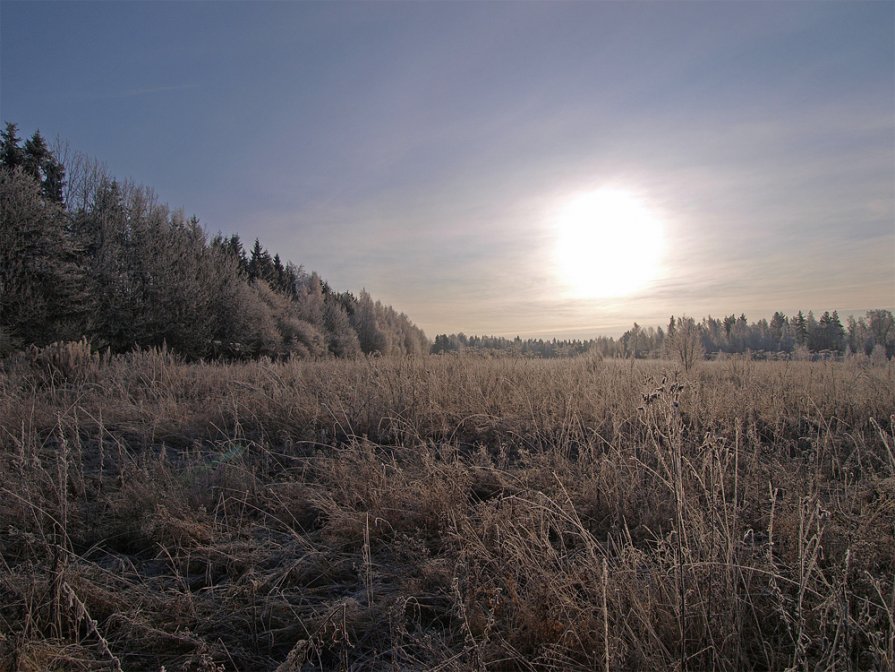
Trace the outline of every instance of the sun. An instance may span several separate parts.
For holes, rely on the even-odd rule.
[[[567,286],[569,295],[578,298],[610,298],[630,295],[649,285],[657,273],[663,250],[663,228],[660,220],[642,200],[625,191],[612,189],[602,189],[576,197],[559,210],[556,217],[556,240],[554,261],[558,278]]]

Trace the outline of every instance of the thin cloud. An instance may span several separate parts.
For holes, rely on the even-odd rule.
[[[137,88],[116,92],[111,92],[91,94],[79,94],[81,98],[95,100],[122,99],[176,92],[180,92],[192,90],[199,88],[198,84],[183,84],[181,85],[173,85]]]

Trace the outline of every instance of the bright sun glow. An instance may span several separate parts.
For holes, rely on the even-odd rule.
[[[663,249],[663,234],[661,222],[641,201],[625,191],[604,189],[576,198],[559,211],[556,222],[557,232],[555,259],[558,276],[568,287],[571,295],[578,298],[605,298],[627,296],[648,285],[656,276]]]

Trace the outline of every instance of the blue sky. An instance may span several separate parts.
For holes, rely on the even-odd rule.
[[[562,337],[620,333],[632,323],[665,324],[670,313],[700,316],[745,312],[751,319],[802,309],[854,311],[895,305],[895,3],[442,3],[4,2],[0,6],[0,114],[29,133],[38,128],[103,161],[112,174],[155,187],[160,199],[199,217],[209,231],[236,232],[320,273],[337,290],[363,288],[403,311],[427,331]],[[663,223],[665,244],[661,263],[630,270],[652,280],[625,297],[580,297],[563,285],[554,256],[557,214],[573,196],[608,187],[634,195]]]

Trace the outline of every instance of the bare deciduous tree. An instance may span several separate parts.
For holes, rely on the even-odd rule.
[[[681,363],[684,369],[688,371],[698,362],[702,360],[704,353],[699,326],[693,318],[685,316],[677,318],[672,317],[668,329],[665,339],[666,354],[671,358]]]

